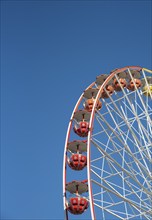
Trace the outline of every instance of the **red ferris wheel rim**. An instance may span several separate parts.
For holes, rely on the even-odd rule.
[[[91,214],[91,218],[95,220],[96,219],[94,207],[92,191],[91,173],[90,164],[90,157],[91,159],[90,147],[91,137],[93,130],[94,119],[96,110],[97,103],[100,98],[102,90],[104,87],[115,75],[128,69],[131,70],[135,70],[140,71],[144,69],[146,69],[139,66],[125,66],[127,67],[120,68],[113,71],[110,74],[102,84],[99,89],[94,101],[92,110],[90,115],[89,126],[89,130],[87,140],[87,173],[88,189],[90,205]],[[66,176],[67,164],[66,160],[67,150],[67,146],[69,141],[70,135],[72,128],[72,122],[74,117],[75,111],[76,113],[78,109],[81,102],[83,98],[84,92],[95,85],[95,82],[91,83],[81,95],[76,104],[72,113],[68,127],[67,132],[65,143],[64,153],[63,164],[63,199],[65,214],[65,219],[68,220],[68,213],[66,203]]]

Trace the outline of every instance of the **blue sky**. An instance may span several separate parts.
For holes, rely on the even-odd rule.
[[[151,42],[151,1],[82,1],[3,1],[1,3],[1,117],[1,219],[63,219],[62,190],[62,167],[64,144],[68,123],[74,106],[77,100],[86,87],[94,81],[97,75],[103,73],[107,73],[116,68],[128,65],[137,65],[151,69],[151,55],[152,51]]]

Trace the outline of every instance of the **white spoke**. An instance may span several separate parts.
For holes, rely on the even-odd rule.
[[[149,220],[152,213],[151,209],[152,201],[152,179],[151,166],[152,160],[151,156],[152,152],[152,134],[151,129],[152,123],[151,119],[152,115],[152,109],[148,98],[143,96],[142,92],[137,88],[134,82],[135,90],[130,91],[123,87],[120,93],[114,92],[116,93],[108,98],[110,99],[102,99],[104,107],[104,110],[96,111],[96,115],[95,118],[97,127],[92,136],[92,152],[95,147],[99,153],[93,153],[94,157],[91,161],[92,182],[104,190],[99,190],[100,196],[96,193],[97,196],[94,196],[94,203],[103,210],[103,218],[105,218],[107,212],[113,216],[120,219],[134,219],[135,216],[140,219],[144,218]],[[128,70],[129,77],[133,80],[132,73]],[[114,77],[118,80],[117,76]],[[103,135],[105,139],[102,139]]]

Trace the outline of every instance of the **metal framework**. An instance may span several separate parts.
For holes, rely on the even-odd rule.
[[[83,214],[76,217],[78,219],[84,219],[83,213],[69,213],[69,197],[75,197],[82,198],[81,194],[84,192],[85,194],[84,198],[89,202],[91,220],[108,219],[151,219],[152,213],[152,132],[152,79],[151,75],[152,71],[138,66],[128,66],[113,71],[109,74],[105,74],[98,76],[94,82],[83,92],[75,106],[71,116],[66,136],[63,163],[63,201],[65,213],[65,219],[75,219],[74,214]],[[86,151],[87,161],[87,169],[77,171],[70,168],[69,163],[69,159],[76,151],[73,146],[68,148],[69,144],[76,140],[86,143],[86,148],[83,146],[79,153],[81,154]],[[87,135],[79,137],[73,130],[74,126],[83,120],[88,122],[89,126]],[[76,180],[87,184],[88,190],[79,184],[77,190],[74,190],[73,186],[67,184],[72,181],[71,176],[75,176]],[[93,101],[93,105],[90,111],[86,111],[84,107],[86,102],[90,97]],[[100,100],[102,104],[101,109],[96,108]],[[121,80],[126,83],[122,85]]]

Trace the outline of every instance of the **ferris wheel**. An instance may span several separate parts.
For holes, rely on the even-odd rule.
[[[82,94],[76,104],[71,116],[66,136],[63,163],[63,200],[66,220],[79,219],[105,220],[116,219],[152,219],[152,77],[151,75],[152,71],[138,66],[127,66],[127,67],[116,69],[107,74],[103,74],[96,77],[96,81],[91,84]]]

